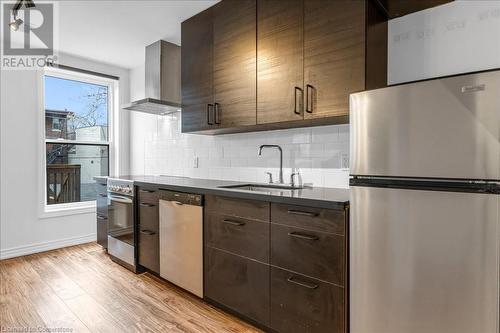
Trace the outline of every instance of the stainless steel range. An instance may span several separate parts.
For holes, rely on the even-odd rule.
[[[108,200],[108,253],[114,261],[135,272],[136,270],[135,242],[134,211],[134,185],[133,181],[120,179],[108,178],[107,182]]]

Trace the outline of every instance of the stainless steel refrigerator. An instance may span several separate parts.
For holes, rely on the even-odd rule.
[[[499,333],[500,206],[500,70],[412,83],[353,94],[350,98],[351,169],[350,274],[350,333]]]

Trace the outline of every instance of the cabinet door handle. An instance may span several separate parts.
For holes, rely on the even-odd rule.
[[[303,99],[303,90],[299,87],[295,87],[294,90],[294,113],[298,115],[301,115],[302,105],[302,103],[299,103],[300,109],[297,109],[297,92],[299,91],[301,94],[301,98],[299,101]]]
[[[318,216],[320,214],[316,213],[303,211],[293,210],[288,210],[288,212],[289,214],[305,216],[314,217]]]
[[[226,219],[225,219],[223,220],[222,221],[222,222],[228,224],[236,226],[244,226],[245,224],[245,222],[238,221],[234,221]]]
[[[309,235],[298,232],[291,232],[287,234],[289,235],[289,236],[302,239],[309,240],[317,240],[320,238],[317,236],[313,235]]]
[[[309,113],[313,113],[314,104],[314,88],[312,85],[308,84],[306,86],[306,112]]]
[[[153,204],[145,203],[140,203],[140,206],[147,207],[154,207],[157,205]]]
[[[155,232],[148,230],[140,230],[140,233],[143,234],[151,236],[156,234]]]
[[[99,196],[103,197],[107,197],[107,194],[100,193]]]
[[[220,104],[218,103],[214,103],[214,123],[218,125],[221,124],[220,121],[220,110],[219,108]]]
[[[318,285],[316,284],[311,283],[297,280],[297,278],[293,276],[290,276],[287,280],[288,282],[304,287],[308,289],[314,289],[318,288]]]
[[[99,215],[97,215],[97,219],[102,220],[107,220],[107,217]]]
[[[213,125],[213,121],[212,123],[211,118],[212,120],[211,115],[211,110],[213,110],[213,104],[207,104],[207,124],[209,125]]]

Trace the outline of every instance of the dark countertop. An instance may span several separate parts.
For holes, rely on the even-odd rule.
[[[219,186],[235,185],[240,184],[252,184],[251,182],[215,180],[179,177],[162,176],[121,176],[116,178],[134,181],[134,185],[141,186],[153,185],[161,189],[200,194],[209,194],[225,196],[237,198],[259,200],[280,203],[308,206],[322,208],[343,208],[349,204],[350,191],[348,189],[315,187],[283,192],[260,192],[246,191],[235,189],[220,188]],[[108,177],[95,177],[96,180],[103,180]]]

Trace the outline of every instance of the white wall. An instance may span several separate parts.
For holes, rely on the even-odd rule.
[[[1,137],[0,164],[1,183],[0,200],[0,258],[11,257],[94,240],[96,231],[95,213],[86,213],[55,217],[41,217],[39,207],[42,200],[38,186],[41,180],[39,160],[40,135],[38,121],[39,113],[44,111],[40,108],[37,84],[41,72],[30,70],[23,71],[0,71],[0,89],[1,110],[0,115],[0,133]],[[120,77],[120,94],[122,103],[129,100],[128,77],[128,70],[60,54],[60,63],[71,66],[114,75]],[[128,113],[124,113],[120,118],[121,133],[120,152],[120,173],[129,173],[129,155],[128,130],[129,126]]]
[[[257,153],[260,144],[278,144],[282,146],[284,155],[285,181],[289,182],[289,174],[293,168],[299,168],[304,182],[312,182],[315,186],[328,187],[348,187],[348,160],[342,166],[342,158],[348,159],[349,145],[348,125],[306,128],[214,136],[209,136],[180,133],[180,114],[173,116],[158,116],[133,112],[131,116],[131,170],[133,174],[148,174],[182,176],[200,178],[260,182],[267,181],[266,171],[274,172],[274,179],[277,180],[279,163],[278,152],[270,150],[265,150],[260,158]],[[143,81],[143,68],[138,68],[131,71],[131,95],[137,98],[143,97],[144,85],[136,84]],[[198,158],[198,168],[194,167],[194,158]]]
[[[496,68],[500,68],[500,1],[496,0],[477,1],[465,0],[458,0],[453,2],[391,20],[388,26],[388,84],[393,84],[423,79]]]

